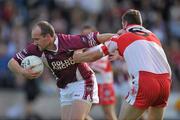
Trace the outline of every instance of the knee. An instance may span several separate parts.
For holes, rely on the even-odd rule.
[[[105,116],[107,120],[117,120],[117,117],[115,112],[111,111],[107,112],[105,112]]]

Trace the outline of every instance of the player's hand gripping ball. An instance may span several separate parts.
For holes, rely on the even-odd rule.
[[[30,68],[35,72],[40,72],[41,73],[40,76],[42,74],[44,69],[44,65],[40,57],[39,57],[32,55],[30,56],[28,56],[23,59],[21,63],[21,65],[22,67],[27,69]]]

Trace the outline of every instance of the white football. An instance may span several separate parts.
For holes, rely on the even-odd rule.
[[[41,58],[34,55],[30,55],[32,56],[28,56],[23,59],[21,63],[21,66],[24,68],[31,68],[32,66],[32,70],[35,72],[39,72],[43,73],[44,67],[43,60],[42,62]]]

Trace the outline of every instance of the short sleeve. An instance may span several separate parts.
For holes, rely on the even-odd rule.
[[[104,43],[104,44],[107,48],[109,53],[111,53],[118,49],[118,43],[117,45],[118,40],[117,42],[119,36],[117,35],[114,36],[110,39],[111,40]]]
[[[13,58],[20,64],[21,64],[22,60],[26,57],[31,55],[35,55],[39,57],[41,57],[42,53],[38,48],[37,46],[32,43],[33,44],[30,44],[25,48],[21,51],[19,51],[19,52],[15,54]]]
[[[93,33],[90,33],[86,35],[70,35],[62,34],[58,34],[58,39],[59,37],[61,47],[65,49],[63,50],[75,50],[85,48],[89,48],[97,45],[100,44],[97,39],[97,33],[95,32],[91,32]]]

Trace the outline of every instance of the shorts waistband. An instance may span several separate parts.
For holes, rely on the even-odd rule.
[[[145,71],[139,71],[140,76],[142,73],[144,77],[145,76],[150,77],[163,78],[169,78],[170,80],[170,74],[168,73],[161,73],[163,74],[149,72]]]

